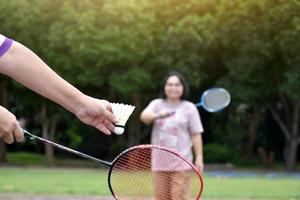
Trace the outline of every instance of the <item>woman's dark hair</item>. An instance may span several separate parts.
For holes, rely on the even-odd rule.
[[[180,99],[183,100],[187,100],[189,97],[189,88],[188,83],[184,75],[179,72],[175,71],[172,71],[168,73],[164,76],[162,83],[160,93],[160,97],[164,99],[166,99],[166,96],[164,88],[165,88],[167,81],[169,77],[174,76],[178,77],[180,81],[183,86],[183,93]]]

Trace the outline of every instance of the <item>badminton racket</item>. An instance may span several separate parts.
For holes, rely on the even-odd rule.
[[[160,199],[164,200],[170,197],[170,178],[175,175],[180,176],[181,173],[188,177],[188,181],[186,187],[186,194],[189,200],[199,200],[203,189],[203,181],[201,175],[192,163],[176,152],[170,149],[155,145],[139,145],[127,149],[121,153],[111,162],[105,161],[91,156],[59,144],[37,136],[23,129],[24,134],[32,139],[36,139],[60,149],[64,150],[76,155],[96,162],[109,167],[108,174],[108,186],[113,197],[117,200],[156,200]],[[179,196],[174,198],[179,199],[183,199]]]
[[[203,107],[206,111],[211,112],[217,112],[222,110],[230,104],[231,98],[230,94],[226,89],[222,88],[212,88],[207,90],[201,95],[200,100],[196,105],[198,107]]]

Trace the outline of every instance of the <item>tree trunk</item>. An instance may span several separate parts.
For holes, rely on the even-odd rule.
[[[6,145],[5,144],[1,139],[0,144],[0,163],[5,163],[6,161]]]
[[[274,153],[273,151],[269,152],[268,152],[262,147],[258,147],[258,149],[257,150],[260,156],[262,163],[264,167],[264,168],[268,168],[272,166],[274,162]]]
[[[297,145],[298,147],[297,140],[292,138],[291,137],[290,141],[287,141],[286,150],[286,160],[285,167],[287,171],[291,171],[295,170],[296,166],[297,154]]]
[[[297,102],[293,104],[293,115],[288,117],[293,120],[284,119],[286,120],[283,120],[280,116],[275,110],[271,109],[272,115],[274,119],[277,123],[282,131],[286,139],[285,152],[285,164],[286,170],[290,171],[295,170],[296,167],[297,155],[298,146],[300,142],[299,128],[299,118],[300,106],[300,102]],[[285,121],[286,123],[283,122]]]
[[[295,105],[292,121],[291,128],[291,135],[290,140],[287,141],[286,150],[287,155],[286,162],[286,170],[291,171],[295,170],[296,166],[297,158],[298,147],[300,138],[298,131],[299,133],[299,126],[298,121],[299,123],[300,102],[297,102]]]
[[[56,130],[57,126],[58,116],[54,114],[51,118],[50,125],[49,136],[49,140],[54,141],[55,137]],[[54,149],[51,145],[51,147],[48,151],[50,160],[51,162],[49,163],[53,164],[54,160],[54,155],[55,151],[54,153],[55,147]],[[49,144],[48,146],[50,146]]]
[[[6,81],[4,80],[0,80],[0,105],[7,108],[8,104],[8,95],[6,87]],[[1,139],[0,144],[0,163],[2,163],[6,162],[6,145]]]
[[[50,133],[53,132],[49,129],[52,129],[51,124],[51,120],[48,119],[48,117],[47,108],[45,104],[42,104],[42,110],[41,114],[42,124],[42,137],[49,140],[53,140],[54,135]],[[45,144],[44,144],[46,160],[46,164],[50,166],[54,164],[54,149],[51,145]]]
[[[247,145],[246,154],[245,156],[246,160],[250,160],[253,154],[255,139],[256,139],[257,131],[259,127],[262,117],[262,112],[258,109],[260,108],[254,108],[254,113],[252,114],[252,118],[250,124],[248,132],[248,137],[249,141]]]
[[[134,92],[132,95],[133,103],[135,105],[135,109],[131,117],[132,118],[130,124],[129,123],[130,134],[128,134],[129,138],[128,139],[129,146],[133,146],[139,144],[141,136],[140,137],[141,127],[140,123],[136,123],[140,121],[139,116],[139,115],[141,112],[141,99],[138,92]]]

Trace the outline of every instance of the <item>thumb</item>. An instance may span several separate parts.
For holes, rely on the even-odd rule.
[[[14,137],[17,142],[22,142],[24,140],[24,136],[22,128],[18,125],[17,125],[13,132]]]

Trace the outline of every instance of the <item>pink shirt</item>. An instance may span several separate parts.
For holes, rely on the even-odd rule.
[[[188,101],[182,101],[176,104],[171,104],[162,99],[155,99],[148,105],[146,109],[151,111],[157,113],[162,110],[167,110],[176,111],[174,114],[166,118],[160,119],[155,120],[152,131],[152,136],[151,140],[152,144],[163,146],[177,151],[183,156],[191,162],[192,162],[192,141],[191,134],[200,134],[203,132],[203,128],[198,110],[194,104]],[[178,163],[175,163],[169,160],[167,166],[160,161],[161,165],[157,163],[152,166],[157,170],[168,170],[178,168]],[[154,164],[156,160],[153,158]]]

